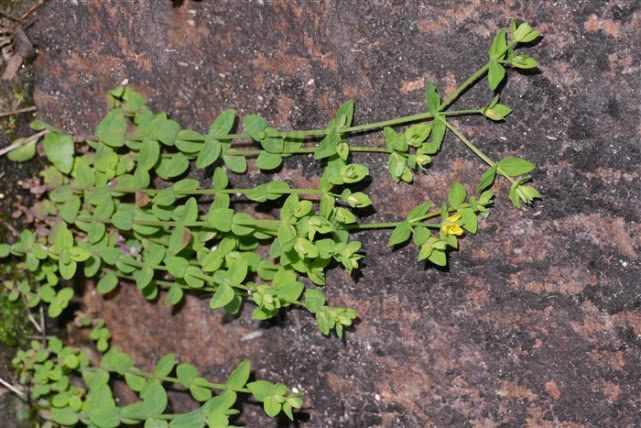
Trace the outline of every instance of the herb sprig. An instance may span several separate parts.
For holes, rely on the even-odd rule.
[[[296,307],[314,314],[320,333],[342,335],[358,315],[354,309],[329,305],[322,290],[327,270],[338,265],[351,274],[364,256],[353,232],[390,228],[389,247],[415,243],[419,260],[445,267],[449,250],[457,249],[462,235],[477,233],[480,218],[487,218],[494,196],[492,186],[498,175],[510,182],[509,198],[516,209],[531,203],[541,194],[526,183],[535,165],[516,156],[495,160],[470,140],[450,118],[466,115],[481,115],[492,121],[503,121],[512,111],[497,95],[506,77],[506,68],[533,69],[538,63],[515,49],[540,37],[530,24],[511,22],[509,28],[498,30],[490,47],[487,62],[444,99],[432,83],[425,85],[426,112],[363,124],[354,124],[354,102],[346,101],[324,129],[278,130],[257,114],[243,117],[242,132],[235,133],[236,111],[229,108],[215,118],[205,134],[183,128],[164,113],[152,113],[141,94],[124,85],[109,92],[110,110],[90,137],[76,138],[40,120],[32,123],[35,135],[12,144],[8,157],[16,162],[33,158],[39,141],[51,165],[40,173],[47,192],[32,208],[37,224],[35,230],[24,230],[13,244],[0,244],[0,259],[10,258],[28,273],[28,280],[2,282],[11,300],[23,299],[30,308],[46,307],[49,316],[56,318],[67,309],[75,294],[66,281],[79,276],[97,279],[97,291],[107,295],[123,283],[134,283],[146,299],[156,300],[163,289],[166,303],[176,306],[188,292],[209,296],[209,307],[237,315],[246,301],[254,305],[252,317],[259,320],[275,317],[283,308]],[[156,427],[227,426],[238,411],[233,408],[238,394],[251,394],[271,417],[283,412],[292,420],[293,410],[302,407],[301,394],[282,385],[260,380],[249,383],[250,361],[242,361],[223,384],[208,381],[191,364],[178,364],[171,353],[160,358],[151,372],[139,370],[128,355],[109,345],[111,336],[103,321],[83,319],[78,324],[91,327],[90,337],[103,355],[99,365],[93,365],[85,351],[64,345],[57,339],[32,343],[31,349],[19,352],[14,361],[46,426],[83,424],[103,428],[142,423]],[[440,150],[448,132],[488,166],[474,191],[455,181],[443,202],[423,201],[399,219],[374,223],[361,222],[362,209],[373,206],[371,198],[360,189],[370,171],[352,159],[364,152],[387,156],[387,170],[394,182],[412,183]],[[287,156],[310,155],[324,167],[317,188],[295,188],[285,181],[273,180],[250,187],[233,187],[228,173],[245,174],[252,165],[265,172],[279,169]],[[449,109],[472,86],[485,77],[494,97],[480,108]],[[185,388],[201,406],[186,414],[168,413],[167,387]],[[110,380],[120,377],[141,400],[120,408],[113,398]],[[379,130],[384,135],[384,147],[350,145],[349,136]],[[277,207],[273,215],[249,213],[238,208],[240,200]],[[201,169],[204,181],[185,176]]]
[[[496,92],[506,77],[505,66],[520,69],[537,67],[535,60],[515,52],[517,45],[537,39],[538,33],[525,23],[500,30],[491,44],[488,61],[443,100],[432,82],[425,86],[427,112],[355,126],[353,101],[343,103],[326,128],[286,132],[272,128],[264,118],[254,114],[242,118],[243,133],[233,133],[237,113],[233,109],[226,110],[213,120],[206,134],[183,128],[164,113],[154,113],[146,106],[143,96],[129,87],[118,87],[108,93],[111,109],[98,125],[94,137],[85,140],[83,150],[76,150],[77,139],[52,126],[36,120],[31,126],[43,136],[44,152],[52,165],[42,172],[48,196],[33,207],[37,218],[50,228],[44,233],[23,232],[17,244],[0,246],[0,257],[11,255],[24,258],[25,266],[44,284],[40,289],[23,292],[32,304],[47,303],[50,317],[59,315],[73,297],[73,289],[58,284],[75,276],[81,263],[85,277],[99,276],[97,291],[108,294],[122,282],[134,282],[147,299],[156,299],[160,289],[166,289],[166,303],[177,305],[188,291],[209,294],[211,308],[238,315],[245,300],[254,303],[253,318],[260,320],[274,317],[281,309],[293,306],[314,313],[320,331],[326,335],[333,329],[340,337],[358,315],[353,309],[328,305],[321,289],[327,269],[337,264],[351,274],[362,258],[360,242],[350,237],[350,233],[374,229],[393,229],[388,245],[397,246],[412,240],[419,248],[418,258],[445,267],[448,249],[457,249],[461,235],[478,231],[478,216],[487,217],[494,195],[490,189],[497,175],[510,181],[509,198],[517,208],[540,196],[537,190],[524,184],[535,165],[513,156],[494,161],[449,120],[454,116],[480,114],[493,121],[503,120],[512,111],[496,97],[479,109],[447,110],[466,90],[487,74],[488,87]],[[394,181],[412,182],[415,174],[426,167],[440,150],[448,131],[489,166],[473,193],[457,182],[450,187],[447,202],[422,202],[401,219],[377,223],[359,222],[359,210],[373,205],[368,194],[353,189],[370,174],[366,167],[352,161],[352,154],[362,152],[387,154],[387,171]],[[294,188],[284,181],[269,181],[250,188],[231,187],[227,170],[240,175],[248,170],[247,158],[256,157],[255,164],[261,171],[279,169],[285,157],[308,153],[325,165],[317,188]],[[235,202],[241,200],[280,205],[278,218],[257,217],[236,208]],[[352,146],[347,139],[351,134],[382,129],[386,147]],[[210,186],[184,176],[195,168],[213,173]],[[259,148],[241,148],[248,139],[258,144]]]
[[[18,351],[11,363],[19,374],[21,387],[28,389],[34,412],[46,422],[42,426],[74,426],[79,423],[100,428],[113,428],[124,425],[136,425],[144,423],[145,427],[181,428],[186,427],[232,427],[229,421],[241,412],[234,407],[239,394],[248,394],[261,404],[266,414],[273,417],[282,412],[293,420],[293,411],[303,406],[302,393],[294,392],[281,382],[275,384],[265,380],[250,381],[251,367],[249,360],[242,361],[233,369],[227,379],[221,383],[212,382],[201,376],[196,367],[188,363],[177,363],[174,354],[167,354],[159,358],[151,371],[144,371],[136,367],[130,356],[114,347],[108,348],[109,332],[101,321],[81,317],[76,320],[82,326],[92,327],[90,337],[96,341],[103,354],[98,365],[94,365],[88,353],[80,348],[64,345],[60,339],[54,337],[44,341],[32,341],[29,349]],[[183,389],[200,405],[189,413],[172,413],[167,392],[169,390]],[[113,396],[112,384],[115,379],[123,380],[130,390],[139,396],[138,400],[124,406],[119,406]]]

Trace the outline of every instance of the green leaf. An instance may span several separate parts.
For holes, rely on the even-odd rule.
[[[163,412],[167,406],[168,399],[167,398],[167,394],[161,383],[155,379],[151,379],[142,392],[141,397],[143,400],[145,409],[150,416],[158,416],[163,413]]]
[[[146,139],[142,142],[138,158],[138,166],[145,171],[147,171],[154,167],[160,157],[160,145],[156,140]]]
[[[196,168],[202,169],[214,163],[220,156],[222,152],[222,144],[218,141],[209,139],[205,141],[205,142],[201,150],[198,155],[196,162]]]
[[[150,419],[146,419],[143,428],[167,428],[169,427],[169,423],[167,421],[159,419],[149,418]],[[183,417],[187,414],[182,414],[175,418]],[[179,427],[182,428],[186,428],[185,426],[181,426]],[[174,426],[178,426],[180,425],[172,425]]]
[[[61,217],[65,222],[69,223],[73,223],[78,213],[80,208],[81,202],[79,197],[74,197],[66,202],[61,206],[60,205],[59,213]]]
[[[259,142],[266,152],[273,154],[281,154],[284,150],[284,140],[282,136],[278,135],[274,136],[268,136]],[[272,128],[267,128],[265,131],[266,135],[270,135],[270,133],[277,133],[278,131]]]
[[[228,281],[230,285],[240,285],[246,277],[248,270],[248,264],[244,259],[240,258],[233,263],[229,269],[228,274]]]
[[[187,413],[180,414],[170,421],[169,428],[203,428],[205,425],[205,419],[201,408],[199,408]]]
[[[229,388],[237,390],[243,388],[247,382],[249,378],[251,365],[249,360],[243,360],[231,373],[226,382],[226,384]]]
[[[264,398],[263,406],[266,414],[271,417],[275,417],[281,411],[282,405],[274,396],[269,395]]]
[[[461,215],[462,227],[471,233],[476,233],[478,226],[478,221],[477,216],[472,208],[460,208],[456,211]]]
[[[124,375],[129,369],[133,367],[133,361],[130,356],[120,351],[117,348],[113,347],[101,358],[100,366],[105,370],[118,373]]]
[[[173,306],[179,303],[182,299],[184,295],[184,293],[180,286],[176,284],[173,284],[169,289],[167,293],[167,302],[168,304]]]
[[[433,249],[428,257],[428,260],[434,264],[438,266],[446,266],[447,262],[446,255],[445,251],[441,250]]]
[[[444,119],[440,115],[436,118],[435,118],[432,124],[431,141],[427,143],[422,146],[427,154],[434,154],[439,151],[443,141],[447,129],[444,122]]]
[[[260,141],[265,138],[265,130],[268,126],[268,122],[263,118],[257,115],[247,115],[243,120],[243,127],[248,134],[249,134],[251,138],[257,141]]]
[[[303,302],[305,308],[313,314],[325,305],[325,295],[321,291],[309,288],[305,290]]]
[[[432,206],[433,205],[431,202],[427,201],[418,205],[411,210],[405,218],[409,221],[414,220],[424,216]]]
[[[119,409],[113,405],[109,407],[95,408],[89,409],[88,414],[89,420],[99,428],[114,428],[120,426],[120,418]]]
[[[174,367],[175,363],[175,357],[173,354],[169,353],[160,358],[154,367],[153,374],[158,377],[165,377],[169,375],[172,371]]]
[[[244,174],[247,170],[247,165],[246,158],[243,156],[227,155],[223,155],[223,160],[226,166],[233,172],[239,174]]]
[[[185,195],[190,193],[198,189],[200,184],[198,180],[189,178],[180,180],[171,186],[175,194],[180,195]]]
[[[176,200],[176,195],[173,186],[171,187],[165,188],[161,190],[155,195],[153,199],[153,203],[162,206],[168,206],[173,205]]]
[[[178,153],[168,157],[163,157],[158,165],[155,170],[158,175],[163,179],[168,180],[171,178],[176,177],[184,173],[188,169],[189,165],[189,160],[182,153]]]
[[[72,279],[75,273],[77,268],[77,264],[76,262],[72,260],[67,263],[65,263],[61,260],[59,260],[59,264],[58,262],[60,274],[62,278],[68,280]]]
[[[262,170],[272,170],[277,168],[281,165],[282,161],[282,157],[280,155],[271,153],[264,151],[262,151],[256,160],[256,166]]]
[[[351,126],[353,118],[354,108],[354,102],[351,100],[349,100],[343,103],[342,103],[337,112],[335,116],[337,120],[336,127],[339,128],[347,127]]]
[[[425,97],[426,103],[428,107],[428,111],[435,116],[438,112],[440,108],[440,104],[441,102],[440,97],[434,84],[429,81],[425,88]]]
[[[173,146],[178,133],[180,130],[180,125],[175,121],[167,119],[164,114],[157,114],[153,119],[151,125],[151,131],[149,137],[151,139],[157,140],[168,146]]]
[[[314,153],[314,159],[318,160],[326,158],[334,155],[337,151],[337,145],[339,141],[339,136],[335,130],[328,133],[321,141],[318,145]]]
[[[409,127],[404,133],[405,139],[408,144],[414,147],[419,147],[428,137],[431,131],[431,126],[424,124],[417,124]]]
[[[71,171],[73,166],[74,144],[71,136],[61,135],[50,131],[44,138],[43,145],[45,153],[49,161],[60,171],[65,174],[69,174]]]
[[[126,205],[120,205],[117,210],[114,214],[112,218],[112,222],[115,227],[121,230],[131,230],[133,226],[134,216],[135,213],[132,206]]]
[[[184,279],[188,286],[192,288],[202,288],[204,284],[204,280],[202,277],[203,274],[199,268],[195,266],[188,266],[185,272]]]
[[[220,409],[221,410],[210,411],[207,415],[207,423],[209,427],[225,428],[229,426],[229,417],[225,414],[224,410]]]
[[[367,207],[372,205],[372,201],[367,194],[360,192],[351,193],[350,189],[346,189],[341,195],[341,199],[350,206],[354,208],[362,208]]]
[[[465,202],[466,196],[467,196],[467,192],[465,188],[462,184],[458,182],[454,182],[451,186],[448,195],[448,201],[451,208],[456,208]]]
[[[233,288],[225,284],[221,284],[216,290],[210,301],[209,306],[213,309],[221,308],[231,302],[235,294]]]
[[[289,403],[285,403],[281,406],[283,407],[282,409],[283,411],[292,422],[294,419],[294,417],[292,411],[292,407]]]
[[[203,147],[203,144],[206,139],[203,135],[191,130],[186,129],[179,131],[176,137],[175,144],[176,148],[180,151],[187,154],[195,154],[200,153]]]
[[[511,65],[516,68],[521,69],[532,69],[538,67],[538,62],[533,58],[527,55],[517,55],[511,58]]]
[[[335,324],[335,319],[331,318],[329,312],[330,308],[324,306],[318,310],[315,314],[315,318],[319,331],[324,335],[328,335]]]
[[[68,407],[62,408],[55,408],[51,410],[51,416],[53,421],[63,426],[74,426],[79,420],[78,416],[72,409]]]
[[[513,36],[512,36],[514,40],[520,43],[527,43],[532,41],[539,37],[539,32],[532,29],[532,28],[529,24],[524,22],[519,25],[513,32]]]
[[[260,402],[263,402],[266,396],[270,393],[274,386],[273,384],[267,381],[263,380],[259,380],[257,381],[251,382],[246,385],[251,392],[255,399]]]
[[[482,114],[489,119],[494,121],[498,121],[502,120],[511,113],[512,110],[507,106],[503,104],[498,103],[491,107],[487,107],[483,109]]]
[[[124,375],[127,386],[134,391],[139,392],[143,389],[147,382],[147,380],[145,377],[137,375],[131,373],[127,373]]]
[[[488,78],[488,84],[491,90],[496,90],[497,88],[505,78],[506,72],[504,67],[496,61],[491,61],[489,65]]]
[[[295,228],[291,225],[284,222],[280,225],[277,236],[279,244],[283,251],[288,251],[292,249],[296,241],[297,236]]]
[[[97,285],[97,291],[101,294],[106,294],[110,292],[115,289],[118,284],[118,280],[116,276],[112,273],[107,273],[100,279]]]
[[[476,189],[477,193],[479,193],[486,189],[490,187],[494,181],[496,173],[496,166],[494,165],[486,170],[482,176],[480,181]]]
[[[31,159],[35,156],[36,152],[36,142],[35,140],[25,144],[23,144],[9,152],[7,155],[8,159],[14,162],[23,162]],[[24,138],[19,138],[14,141],[14,144],[17,144],[21,142],[27,140]]]
[[[264,202],[268,199],[267,184],[263,183],[249,190],[246,194],[247,198],[253,201],[258,202]]]
[[[189,388],[198,375],[198,371],[196,367],[191,364],[182,363],[178,365],[176,371],[176,375],[180,384],[185,388]]]
[[[147,212],[140,210],[136,210],[134,213],[134,221],[132,225],[133,230],[143,235],[151,235],[155,233],[162,228],[160,225],[152,224],[159,220],[153,215]]]
[[[507,47],[506,34],[506,29],[502,29],[497,32],[494,38],[490,48],[489,55],[491,62],[495,62],[503,58]]]
[[[191,240],[192,234],[190,230],[184,226],[185,225],[180,224],[173,230],[169,239],[168,249],[171,254],[177,254],[188,245]]]
[[[211,124],[208,131],[208,135],[213,138],[227,135],[232,129],[235,121],[236,115],[236,110],[232,109],[227,109],[220,114]]]
[[[231,231],[232,221],[234,214],[234,210],[229,208],[217,208],[211,210],[207,217],[207,222],[213,227],[223,232],[227,232]]]
[[[231,225],[232,232],[238,236],[245,236],[250,234],[255,230],[256,221],[253,217],[248,214],[244,213],[235,213],[232,219],[232,227]]]
[[[225,189],[229,185],[229,180],[223,168],[217,167],[214,172],[212,183],[214,189],[219,190]]]
[[[277,289],[277,295],[279,299],[288,302],[296,302],[305,288],[302,282],[296,281],[291,281],[280,285]]]
[[[170,256],[165,259],[165,264],[170,274],[177,278],[183,278],[185,274],[186,270],[189,266],[189,262],[185,258],[176,256]]]
[[[392,246],[397,245],[403,243],[409,239],[411,235],[411,227],[408,221],[404,221],[399,223],[393,231],[388,242],[388,246]]]
[[[117,108],[109,112],[99,123],[96,130],[96,135],[99,141],[111,147],[120,147],[124,145],[125,135],[127,128],[126,118],[123,112]]]
[[[514,157],[508,157],[503,159],[496,163],[496,167],[503,173],[511,177],[519,176],[528,173],[534,169],[535,165],[523,159]]]
[[[196,377],[192,382],[189,388],[190,392],[195,400],[202,402],[206,401],[210,399],[212,395],[212,391],[208,386],[209,382],[205,379],[201,377]]]

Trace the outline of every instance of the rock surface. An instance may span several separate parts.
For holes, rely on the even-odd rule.
[[[511,17],[528,20],[542,30],[545,38],[528,52],[540,60],[542,73],[527,76],[512,72],[501,99],[515,110],[505,123],[495,124],[476,117],[457,121],[474,141],[494,157],[520,155],[538,164],[533,179],[545,197],[531,209],[517,211],[508,205],[504,183],[490,219],[451,256],[449,270],[440,270],[415,263],[415,248],[393,250],[386,248],[387,231],[359,235],[367,254],[361,276],[354,279],[337,269],[329,273],[326,290],[332,304],[357,308],[361,319],[344,340],[320,336],[310,315],[292,310],[278,322],[267,325],[251,320],[247,312],[239,319],[225,320],[209,309],[205,300],[190,298],[178,311],[144,301],[133,287],[121,287],[119,294],[104,302],[88,287],[85,303],[108,321],[116,345],[131,353],[141,366],[150,367],[158,356],[171,351],[201,367],[209,377],[224,376],[233,364],[248,356],[260,377],[284,381],[306,392],[306,407],[298,424],[305,427],[534,426],[640,426],[641,381],[641,205],[640,166],[641,8],[636,1],[481,2],[281,2],[173,2],[148,0],[137,2],[47,2],[29,34],[42,51],[36,63],[35,100],[43,119],[78,134],[91,132],[106,108],[102,94],[125,79],[146,94],[155,110],[165,110],[184,125],[203,131],[215,114],[228,107],[263,115],[278,128],[323,127],[342,100],[355,99],[357,124],[424,111],[422,87],[428,80],[449,93],[483,62],[493,33]],[[394,218],[427,198],[439,201],[455,178],[473,187],[482,172],[482,164],[450,136],[443,151],[414,185],[394,185],[385,173],[384,157],[373,155],[354,156],[369,167],[374,180],[370,188],[377,210],[370,220]],[[279,176],[299,185],[312,183],[319,170],[310,157],[290,160]],[[483,105],[491,95],[482,83],[457,102],[458,107]],[[250,426],[274,426],[254,405],[246,404],[240,421]],[[380,134],[359,137],[363,144],[381,144]],[[176,409],[185,409],[188,401],[172,396]]]

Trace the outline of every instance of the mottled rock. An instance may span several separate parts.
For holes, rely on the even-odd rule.
[[[527,76],[512,72],[501,99],[515,110],[505,123],[495,124],[478,117],[456,120],[481,147],[493,156],[520,155],[538,164],[533,180],[545,196],[533,208],[517,212],[502,196],[477,235],[467,237],[445,271],[415,263],[416,249],[386,249],[387,231],[361,234],[367,256],[361,276],[354,280],[340,270],[329,272],[326,290],[332,303],[356,307],[362,319],[343,341],[319,335],[309,314],[293,311],[269,326],[251,320],[248,313],[235,320],[224,320],[195,297],[177,310],[145,302],[131,286],[103,302],[89,287],[85,303],[109,322],[116,343],[147,368],[160,354],[171,351],[201,367],[211,377],[223,376],[240,358],[250,357],[260,377],[284,380],[307,393],[304,427],[535,426],[640,426],[641,367],[640,167],[641,7],[634,1],[480,2],[255,2],[189,2],[173,8],[170,2],[149,0],[138,2],[47,2],[29,37],[43,49],[37,61],[36,102],[43,118],[76,133],[90,132],[107,107],[100,101],[105,91],[126,79],[148,96],[154,109],[165,110],[187,127],[203,130],[214,115],[227,107],[264,115],[277,127],[308,128],[323,126],[342,100],[355,98],[358,123],[422,111],[424,82],[432,81],[449,93],[485,60],[492,34],[511,17],[525,19],[541,29],[545,37],[530,51],[541,63],[541,73]],[[426,198],[441,199],[452,179],[474,185],[482,172],[482,165],[456,141],[449,137],[442,152],[414,186],[391,183],[379,155],[356,155],[376,177],[370,189],[378,211],[370,219],[393,218]],[[280,176],[297,184],[313,182],[320,169],[308,157],[290,159]],[[479,106],[490,97],[485,85],[478,85],[459,101],[458,106]],[[253,405],[245,405],[241,420],[250,426],[273,426]],[[358,137],[363,144],[381,142],[379,134]],[[175,407],[185,408],[187,401],[173,396]],[[249,341],[241,338],[253,331],[261,334]]]

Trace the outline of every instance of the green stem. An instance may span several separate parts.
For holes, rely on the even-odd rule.
[[[136,375],[165,382],[169,382],[174,383],[180,385],[178,378],[173,377],[161,376],[157,376],[152,373],[148,373],[141,370],[137,368],[132,368],[128,370],[130,374]],[[226,384],[218,383],[207,382],[202,385],[211,389],[222,390],[229,388]],[[247,393],[251,393],[250,389],[244,388],[237,388],[233,391]]]
[[[351,231],[355,231],[375,229],[389,229],[394,228],[404,221],[396,221],[394,222],[368,223],[362,224],[352,224],[343,226],[342,229]],[[419,223],[415,224],[418,225],[436,229],[440,228],[440,224],[430,223]]]
[[[225,154],[230,155],[250,157],[253,156],[258,156],[264,150],[258,149],[230,149],[225,152]],[[355,152],[384,153],[391,153],[391,150],[386,148],[363,146],[350,146],[350,151]],[[316,148],[301,148],[294,150],[281,152],[286,155],[305,154],[312,154],[316,152]]]
[[[444,110],[448,107],[465,91],[471,86],[487,72],[489,68],[489,62],[481,67],[466,79],[461,85],[457,87],[455,91],[446,98],[443,102],[440,108],[440,112]]]
[[[227,189],[199,189],[186,191],[174,190],[174,193],[178,195],[204,195],[227,194],[246,194],[254,190],[254,188],[229,188]],[[144,188],[143,189],[129,188],[109,187],[110,192],[117,193],[137,193],[156,194],[164,189]],[[319,190],[320,189],[309,188],[292,188],[288,189],[280,190],[277,192],[285,194],[323,195],[324,193]],[[74,190],[88,190],[86,189],[74,188]],[[335,196],[340,197],[340,195],[336,195]]]
[[[401,125],[418,121],[433,119],[432,113],[419,113],[387,120],[379,121],[353,126],[338,129],[338,133],[343,134],[354,133],[358,133],[375,129],[379,129],[388,126]],[[277,135],[287,138],[302,139],[306,137],[318,137],[327,135],[329,131],[326,129],[307,129],[309,130],[289,131],[279,131]],[[480,109],[463,109],[450,111],[445,113],[446,116],[455,116],[475,114],[480,113]],[[222,140],[251,139],[250,135],[246,133],[238,133],[236,134],[229,134],[224,136],[216,137],[217,139]],[[298,153],[307,153],[297,151],[291,154]]]
[[[491,167],[496,165],[496,162],[491,159],[490,157],[485,154],[475,145],[468,139],[466,138],[464,134],[450,123],[444,119],[445,126],[464,144],[474,153],[486,163]],[[501,168],[497,167],[497,172],[509,180],[513,185],[515,182],[515,180],[504,172]]]
[[[479,79],[484,76],[484,74],[488,72],[490,63],[489,61],[477,70],[466,79],[462,84],[457,87],[455,91],[446,98],[441,105],[440,111],[444,111],[448,107],[464,92],[470,87]],[[504,49],[497,54],[497,58],[501,57],[510,49],[519,43],[515,41],[511,41]],[[479,108],[479,112],[483,111]]]
[[[430,113],[419,113],[417,114],[405,116],[398,118],[375,122],[354,126],[338,129],[338,133],[342,134],[349,133],[356,133],[392,126],[401,125],[409,123],[431,119],[433,119],[433,115]],[[446,116],[454,116],[474,114],[480,113],[481,109],[465,109],[445,113]],[[359,151],[352,148],[350,148],[351,151]]]

